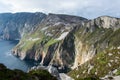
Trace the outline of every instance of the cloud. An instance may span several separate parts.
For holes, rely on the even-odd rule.
[[[120,6],[120,0],[0,0],[0,11],[3,12],[36,12],[53,13],[66,14],[77,15],[82,16],[88,18],[93,18],[104,15],[108,15],[118,17],[120,17],[120,9],[119,4]]]
[[[5,4],[0,1],[0,12],[6,12],[10,11],[8,12],[12,11],[10,7],[11,7],[11,5]]]

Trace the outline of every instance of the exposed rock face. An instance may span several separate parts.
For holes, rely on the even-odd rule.
[[[120,49],[116,49],[118,48],[116,47],[112,48],[108,48],[106,49],[102,52],[97,54],[90,60],[83,64],[79,66],[75,69],[74,70],[69,72],[69,76],[70,76],[75,79],[79,79],[89,77],[98,77],[105,80],[110,80],[110,78],[116,78],[118,77],[115,77],[120,75],[120,57],[119,52],[120,54]],[[78,77],[76,76],[79,75]],[[113,55],[110,55],[111,54]]]
[[[46,16],[45,14],[41,13],[14,13],[16,14],[8,13],[2,13],[4,14],[0,14],[0,38],[9,40],[22,39],[20,38],[24,36],[23,35],[31,32],[34,31],[34,30],[37,26]]]
[[[40,61],[42,65],[47,65],[51,64],[58,67],[59,69],[64,70],[69,66],[72,66],[74,62],[75,56],[75,46],[74,42],[75,38],[72,32],[70,31],[73,30],[78,24],[80,25],[85,24],[82,22],[87,21],[87,19],[79,17],[73,16],[65,15],[49,14],[42,22],[36,30],[36,31],[22,38],[22,40],[20,42],[13,50],[14,55],[15,55],[21,58],[22,59],[32,59],[38,61]]]
[[[59,70],[63,70],[66,72],[68,71],[68,68],[72,68],[73,69],[80,65],[81,65],[94,57],[94,55],[102,52],[106,49],[111,47],[118,47],[120,44],[120,40],[117,38],[120,37],[120,19],[106,16],[100,17],[92,20],[88,20],[84,18],[74,16],[53,14],[49,14],[41,23],[36,29],[34,32],[23,37],[19,43],[13,50],[14,55],[18,56],[22,59],[32,59],[38,61],[40,61],[40,63],[47,66],[51,64],[52,65],[56,66]],[[65,71],[66,70],[67,68],[67,71]]]
[[[107,16],[102,16],[104,17],[99,17],[93,20],[91,20],[87,22],[83,25],[84,26],[75,31],[75,47],[76,55],[75,62],[73,68],[77,67],[77,66],[82,64],[91,59],[94,55],[99,53],[106,49],[112,47],[110,46],[118,47],[120,45],[119,41],[118,36],[120,37],[120,31],[119,33],[120,27],[120,19],[116,18],[109,17]]]
[[[76,36],[78,40],[78,42],[76,44],[76,52],[78,52],[76,58],[76,62],[75,60],[74,66],[76,66],[76,67],[73,71],[69,72],[69,75],[75,79],[78,80],[82,78],[82,79],[88,77],[88,78],[91,77],[95,78],[98,77],[103,77],[107,75],[112,75],[112,76],[116,75],[120,75],[119,74],[120,69],[119,69],[120,65],[120,54],[119,56],[120,48],[119,50],[120,42],[120,38],[119,40],[120,34],[120,19],[116,18],[108,17],[99,17],[99,18],[92,20],[88,21],[84,26],[78,29],[78,31],[76,31],[77,35]],[[117,72],[113,71],[115,70],[118,70]],[[76,65],[79,63],[80,65]],[[84,63],[84,64],[80,64],[82,63]],[[76,39],[75,41],[77,41]],[[111,76],[109,77],[110,78]]]
[[[101,27],[106,28],[111,28],[115,30],[119,28],[120,28],[119,23],[120,25],[120,19],[118,18],[116,18],[108,16],[101,16],[103,17],[99,17],[93,20],[91,20],[91,22],[87,25],[90,26],[88,25],[93,26],[95,25],[98,26],[100,29]]]

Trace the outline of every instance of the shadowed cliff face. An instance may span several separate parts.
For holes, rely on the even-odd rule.
[[[0,38],[9,40],[22,39],[20,38],[24,36],[23,35],[31,32],[34,31],[34,30],[39,23],[40,25],[40,21],[41,22],[43,18],[45,18],[46,15],[42,13],[14,13],[16,14],[8,13],[2,13],[4,14],[0,14]]]
[[[120,31],[119,33],[120,25],[120,19],[110,17],[106,16],[103,16],[92,20],[88,20],[84,18],[74,16],[53,14],[49,14],[41,23],[36,29],[35,31],[30,34],[25,35],[20,41],[18,45],[13,49],[13,54],[21,58],[22,59],[27,60],[25,59],[30,59],[38,61],[42,64],[45,65],[49,65],[51,64],[57,67],[61,70],[65,70],[67,68],[71,68],[73,69],[83,64],[94,57],[96,53],[97,54],[98,54],[108,48],[114,47],[118,47],[120,45],[120,41],[118,37],[120,37]]]

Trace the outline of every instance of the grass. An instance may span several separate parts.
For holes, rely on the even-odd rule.
[[[84,64],[80,66],[79,65],[79,70],[74,70],[69,73],[68,74],[77,80],[81,79],[82,78],[93,78],[94,76],[101,77],[102,77],[109,73],[108,72],[113,70],[119,67],[120,65],[120,59],[117,59],[118,61],[118,63],[115,63],[115,57],[119,57],[120,58],[120,55],[117,53],[120,52],[120,50],[116,48],[119,46],[120,46],[120,29],[118,29],[115,31],[109,28],[110,29],[105,29],[101,27],[101,28],[97,26],[93,27],[94,28],[93,31],[89,30],[93,28],[89,28],[85,26],[83,27],[81,27],[78,29],[73,33],[75,37],[74,41],[71,42],[76,42],[75,47],[81,40],[81,44],[82,43],[86,45],[81,47],[84,49],[86,48],[83,48],[87,46],[89,48],[85,50],[87,50],[93,46],[93,49],[96,49],[96,54],[93,59],[92,59]],[[50,46],[55,44],[61,41],[59,41],[55,39],[56,37],[60,36],[61,33],[59,32],[61,28],[60,26],[59,29],[56,25],[54,28],[58,28],[54,30],[53,27],[49,28],[48,27],[48,31],[56,30],[51,33],[53,33],[53,37],[45,36],[44,33],[38,32],[38,31],[23,38],[21,42],[22,43],[25,43],[25,45],[21,47],[21,49],[26,51],[34,48],[36,52],[39,49],[41,49],[47,53],[48,49]],[[60,48],[62,47],[64,51],[62,52],[66,53],[61,57],[65,59],[67,57],[67,59],[65,61],[69,60],[71,63],[70,64],[74,63],[68,59],[68,57],[70,53],[76,51],[74,50],[73,49],[73,45],[72,48],[68,48],[67,42],[69,39],[71,40],[73,39],[69,37],[67,37],[67,39],[62,42],[62,46],[60,46]],[[33,42],[25,40],[30,37],[35,38],[39,37],[40,39],[40,40]],[[90,70],[90,73],[88,73],[89,68],[89,64],[90,65],[94,66],[94,68]],[[114,54],[110,56],[107,54],[111,53]],[[115,49],[110,49],[111,47],[115,47]],[[76,77],[77,75],[81,75],[77,78]],[[113,62],[109,62],[112,60],[113,60]],[[116,73],[119,74],[119,73],[120,72]],[[21,45],[23,44],[19,44]],[[81,52],[80,54],[82,54]],[[58,49],[59,51],[59,48]],[[71,59],[71,56],[70,57]],[[83,73],[84,72],[86,73]],[[96,73],[98,74],[95,74]]]
[[[20,70],[14,69],[16,70],[11,70],[6,68],[3,64],[0,64],[0,80],[58,80],[56,78],[51,75],[48,71],[44,70],[39,70],[41,69],[37,70],[33,70],[28,73],[26,73]]]
[[[120,46],[120,39],[119,41],[120,35],[120,29],[119,29],[115,31],[114,31],[111,29],[96,28],[93,32],[90,32],[89,30],[85,33],[84,34],[85,28],[83,27],[82,29],[82,27],[78,30],[77,31],[74,35],[75,35],[76,39],[79,39],[76,41],[80,41],[85,44],[89,46],[93,45],[96,50],[96,54],[91,60],[80,66],[79,66],[78,70],[76,69],[72,71],[71,70],[68,74],[76,80],[78,80],[82,78],[97,76],[98,77],[102,77],[108,74],[110,70],[111,71],[112,71],[120,67],[120,59],[119,59],[118,58],[116,63],[115,61],[115,57],[119,57],[120,58],[120,56],[118,53],[120,52],[120,49],[117,49],[118,46]],[[90,67],[88,66],[91,65],[95,67],[89,71],[91,72],[88,75],[88,71]],[[112,54],[111,56],[107,55],[111,53]],[[116,49],[111,49],[111,47],[113,47]],[[80,75],[78,78],[75,76]],[[112,61],[114,62],[111,62]],[[83,73],[84,72],[86,73]],[[118,73],[119,75],[119,72]],[[96,73],[98,74],[95,74]]]
[[[56,78],[51,75],[48,71],[44,70],[34,70],[29,72],[30,75],[34,75],[35,76],[39,78],[37,79],[44,80],[56,80]]]
[[[119,68],[115,74],[116,76],[120,75],[120,70]]]
[[[59,42],[59,40],[51,39],[44,45],[46,46],[50,46],[58,42]]]
[[[76,70],[76,69],[68,73],[68,74],[76,80],[77,79],[76,76],[77,75],[79,74],[80,76],[78,79],[82,77],[82,78],[89,77],[97,76],[98,77],[103,77],[109,73],[109,72],[119,68],[120,66],[120,54],[119,56],[120,49],[110,49],[108,50],[107,48],[107,50],[98,54],[94,57],[92,57],[94,58],[84,64],[80,66],[79,65],[79,70]],[[84,71],[89,69],[89,64],[95,67],[93,69],[92,68],[89,74],[88,75],[87,71],[83,74]],[[115,74],[120,75],[120,70],[117,70],[119,71]],[[111,56],[109,55],[111,52],[112,55]],[[110,64],[111,64],[111,66],[107,65]],[[116,58],[117,56],[118,58],[119,59]],[[114,61],[117,60],[117,62]],[[94,73],[97,72],[97,74]],[[112,59],[112,63],[111,61]]]

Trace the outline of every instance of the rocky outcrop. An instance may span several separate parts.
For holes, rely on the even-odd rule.
[[[75,80],[73,79],[64,73],[59,73],[56,67],[50,66],[52,65],[48,66],[44,66],[40,65],[39,66],[35,66],[31,68],[28,72],[32,71],[33,70],[46,70],[53,76],[57,78],[57,80]]]
[[[38,13],[40,12],[32,13],[28,13],[22,12],[24,13],[13,13],[15,14],[9,13],[1,13],[0,16],[0,38],[10,40],[22,39],[20,38],[24,36],[23,35],[34,31],[34,30],[37,26],[46,16],[44,13]]]
[[[96,26],[100,28],[103,28],[101,27],[106,28],[111,28],[115,30],[119,28],[120,28],[119,23],[120,25],[120,19],[118,18],[107,16],[102,16],[97,18],[93,20],[92,20],[89,22],[88,22],[87,26]]]

